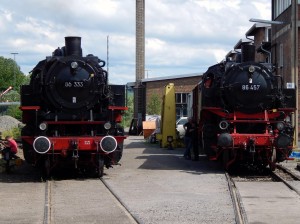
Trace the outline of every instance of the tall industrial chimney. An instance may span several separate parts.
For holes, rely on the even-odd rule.
[[[136,0],[136,77],[134,91],[134,119],[136,124],[137,130],[138,135],[141,130],[142,122],[145,118],[145,107],[146,109],[145,100],[145,89],[142,85],[141,80],[145,78],[145,0]]]

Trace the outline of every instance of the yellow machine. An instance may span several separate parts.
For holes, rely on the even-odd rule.
[[[177,135],[176,130],[176,112],[175,95],[175,91],[174,84],[173,83],[169,83],[165,88],[165,93],[163,97],[163,101],[161,117],[161,133],[156,135],[157,139],[161,142],[161,147],[166,148],[172,149],[174,147],[178,147]]]

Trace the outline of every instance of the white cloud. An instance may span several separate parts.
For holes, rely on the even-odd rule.
[[[34,0],[1,0],[0,11],[0,33],[2,37],[0,44],[0,55],[6,57],[12,57],[11,52],[19,52],[15,59],[24,73],[28,73],[39,61],[50,55],[56,48],[64,45],[64,37],[73,35],[82,37],[82,47],[84,55],[91,53],[106,61],[107,54],[107,38],[109,34],[109,62],[110,80],[122,84],[135,80],[135,0],[70,0],[66,1],[56,0],[46,0],[42,1]],[[205,71],[208,67],[222,60],[226,54],[236,44],[239,39],[244,38],[245,32],[253,25],[249,22],[249,18],[271,19],[270,0],[251,1],[235,0],[230,1],[222,0],[156,0],[150,1],[146,0],[146,28],[146,68],[150,77],[155,76],[185,74]]]

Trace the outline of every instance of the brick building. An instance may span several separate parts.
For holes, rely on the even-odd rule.
[[[172,76],[157,78],[153,78],[143,79],[142,81],[146,88],[146,98],[146,106],[153,94],[157,94],[162,97],[165,91],[164,87],[168,84],[170,83],[174,83],[175,88],[176,108],[176,118],[189,115],[187,106],[189,95],[195,87],[200,81],[201,79],[202,73],[197,73],[193,74],[181,75],[176,76]]]
[[[296,103],[298,111],[294,118],[297,132],[296,137],[296,142],[298,142],[300,117],[299,119],[299,101],[298,102],[299,95],[298,86],[299,80],[299,46],[299,28],[300,16],[299,12],[300,2],[299,0],[272,0],[272,9],[271,44],[272,62],[276,67],[276,74],[282,76],[284,84],[286,88],[296,88],[297,92],[297,96]]]
[[[246,38],[245,39],[241,39],[235,44],[234,48],[235,49],[227,53],[226,57],[233,61],[238,60],[237,58],[238,56],[241,52],[241,48],[243,44],[252,44],[254,45],[256,49],[255,60],[257,62],[263,62],[270,63],[271,61],[271,44],[270,40],[271,36],[271,24],[255,23],[245,34]]]
[[[270,63],[271,61],[271,41],[270,43],[271,37],[271,24],[255,23],[245,34],[248,39],[253,41],[253,43],[256,48],[255,61],[258,62],[263,62]]]
[[[271,63],[275,66],[275,75],[282,77],[283,87],[287,89],[296,89],[296,103],[298,111],[293,118],[293,121],[296,128],[296,142],[298,142],[298,137],[300,132],[299,102],[299,90],[298,92],[299,84],[299,48],[299,37],[300,15],[300,0],[271,0],[272,4],[272,21],[261,20],[261,23],[256,23],[245,33],[246,39],[239,40],[235,46],[233,51],[228,52],[226,58],[233,60],[237,59],[241,51],[241,46],[246,43],[254,44],[256,49],[255,61]]]
[[[197,73],[193,74],[188,74],[172,76],[161,77],[155,78],[147,78],[141,80],[141,86],[144,86],[139,91],[144,91],[143,98],[145,108],[153,95],[156,94],[161,97],[164,95],[165,90],[165,86],[170,83],[174,83],[175,88],[176,106],[176,116],[177,118],[190,115],[188,108],[188,103],[189,95],[192,91],[195,86],[200,82],[203,73]],[[128,83],[127,86],[134,87],[134,83]],[[142,118],[144,120],[145,115],[143,115]],[[147,114],[146,108],[145,110],[145,114]]]

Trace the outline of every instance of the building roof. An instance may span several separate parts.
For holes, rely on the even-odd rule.
[[[226,55],[226,58],[231,57],[232,57],[238,53],[241,53],[241,50],[239,49],[235,49],[237,50],[233,50],[229,51]]]
[[[246,34],[246,38],[248,36],[254,36],[254,33],[256,29],[262,28],[271,27],[271,24],[260,23],[256,23],[246,32],[245,36]]]
[[[174,79],[187,78],[192,77],[201,76],[204,74],[202,73],[192,73],[188,74],[184,74],[171,76],[158,77],[150,78],[143,79],[140,81],[145,82],[157,81],[164,80]]]
[[[247,39],[240,39],[236,44],[234,47],[234,50],[239,49],[241,49],[242,44],[248,43],[252,43],[254,41]]]
[[[165,80],[176,79],[187,78],[201,76],[204,74],[202,73],[192,73],[188,74],[185,74],[169,76],[158,77],[150,78],[146,78],[141,80],[142,83],[147,82],[160,81]],[[129,82],[131,83],[127,83],[127,86],[135,86],[135,82]]]

